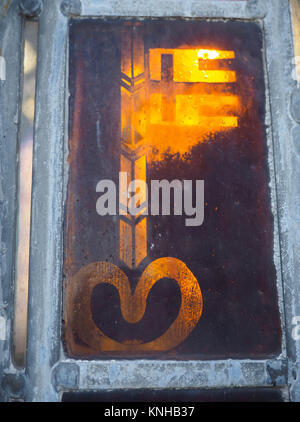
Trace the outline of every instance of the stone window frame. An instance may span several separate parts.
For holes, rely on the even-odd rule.
[[[6,36],[2,51],[7,63],[7,72],[10,76],[0,88],[0,128],[6,136],[1,146],[2,188],[6,212],[0,216],[4,246],[1,258],[0,310],[4,315],[6,322],[6,338],[0,341],[0,370],[5,398],[13,397],[31,401],[59,401],[63,391],[77,391],[144,388],[151,389],[223,388],[230,387],[280,387],[284,400],[300,401],[300,341],[292,340],[293,318],[300,314],[300,231],[296,230],[300,212],[300,181],[299,111],[295,105],[300,94],[292,77],[294,51],[289,0],[253,0],[243,1],[169,0],[163,3],[159,0],[122,1],[112,0],[35,0],[40,6],[34,145],[31,235],[27,364],[25,370],[18,370],[12,366],[10,332],[13,315],[13,283],[15,218],[16,182],[16,161],[17,135],[16,114],[18,109],[19,73],[21,55],[22,23],[24,16],[20,12],[17,0],[12,2],[6,16]],[[68,18],[105,17],[138,17],[230,19],[259,22],[263,30],[266,92],[266,124],[272,210],[274,217],[274,259],[277,275],[277,285],[282,326],[282,353],[274,359],[265,360],[235,359],[197,361],[121,360],[74,360],[65,356],[61,343],[63,231],[63,218],[66,189],[68,122],[67,92],[68,70]]]

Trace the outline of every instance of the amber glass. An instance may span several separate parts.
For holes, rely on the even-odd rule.
[[[299,88],[300,80],[300,0],[291,0],[292,23],[293,29],[294,51],[295,56],[294,60],[293,73],[292,75],[293,79],[297,81]]]
[[[69,108],[69,173],[65,220],[64,276],[64,342],[67,355],[78,358],[132,358],[185,359],[262,358],[277,355],[281,349],[281,335],[276,286],[276,275],[273,259],[273,217],[271,212],[265,126],[265,90],[262,53],[262,33],[258,24],[241,22],[216,22],[172,20],[99,20],[73,20],[70,25]],[[127,208],[129,183],[137,179],[150,185],[152,180],[204,180],[204,222],[197,226],[186,226],[186,215],[174,215],[174,204],[171,200],[171,215],[145,213],[143,209],[136,215],[129,214]],[[114,180],[119,195],[118,214],[101,216],[96,212],[97,184],[102,179]],[[140,203],[147,205],[151,199],[141,184]],[[119,184],[119,172],[127,175]]]

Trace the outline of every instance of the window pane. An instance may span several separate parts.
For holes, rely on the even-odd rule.
[[[19,183],[17,241],[17,257],[16,266],[15,299],[14,336],[13,346],[14,352],[14,361],[17,366],[21,367],[25,365],[27,334],[28,281],[29,263],[30,226],[31,210],[32,161],[33,147],[33,133],[35,102],[36,69],[37,53],[38,23],[34,22],[26,21],[24,28],[24,75],[22,105],[22,113],[20,119],[19,146]]]
[[[295,55],[294,70],[294,76],[293,74],[294,79],[298,81],[299,84],[300,82],[300,0],[291,0],[292,18],[293,27],[294,41],[294,51]]]
[[[276,288],[276,275],[273,260],[273,217],[271,213],[265,127],[265,92],[262,57],[262,35],[259,24],[236,22],[167,21],[157,20],[141,21],[73,20],[70,29],[70,108],[69,175],[66,208],[65,241],[65,344],[67,353],[73,357],[153,357],[170,359],[259,358],[277,355],[281,349],[281,334]]]

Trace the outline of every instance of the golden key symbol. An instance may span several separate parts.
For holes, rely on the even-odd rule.
[[[83,267],[73,278],[67,288],[67,314],[69,318],[67,326],[75,327],[78,335],[82,341],[88,345],[92,353],[121,351],[126,352],[165,351],[175,347],[187,338],[196,325],[201,315],[203,305],[201,292],[198,282],[192,273],[183,262],[175,258],[165,257],[154,261],[145,269],[136,287],[134,294],[132,295],[128,279],[124,272],[114,264],[106,262],[96,262]],[[90,300],[94,287],[105,282],[112,285],[119,291],[122,315],[128,323],[135,323],[141,320],[145,311],[148,294],[155,283],[165,277],[176,280],[180,288],[181,294],[181,307],[177,318],[164,334],[151,342],[138,344],[134,343],[120,343],[110,338],[101,331],[93,321],[90,306]],[[71,349],[75,348],[74,341],[71,335]],[[83,345],[82,350],[83,355],[85,349]]]
[[[236,72],[213,63],[235,59],[234,51],[219,51],[200,49],[150,49],[145,62],[143,25],[127,23],[122,29],[121,48],[121,145],[120,172],[125,176],[120,184],[119,259],[129,269],[136,269],[147,256],[147,216],[143,214],[143,204],[147,205],[147,193],[140,188],[140,213],[134,216],[128,213],[128,185],[135,180],[146,182],[147,157],[151,156],[150,145],[157,147],[154,137],[150,139],[149,124],[193,125],[207,132],[212,125],[216,131],[237,127],[238,121],[239,98],[233,95],[207,95],[207,91],[196,95],[182,95],[188,82],[189,88],[197,82],[207,84],[232,84],[236,82]],[[102,352],[139,352],[166,351],[177,346],[189,336],[201,317],[203,305],[201,290],[197,280],[186,264],[178,259],[170,257],[162,257],[149,264],[142,274],[132,295],[127,275],[117,266],[108,262],[94,262],[81,269],[71,280],[66,289],[67,331],[71,340],[71,354],[96,355]],[[147,343],[134,341],[118,342],[105,335],[93,321],[90,303],[93,290],[97,285],[105,283],[113,285],[119,292],[122,315],[128,323],[137,323],[143,318],[149,293],[154,284],[165,277],[173,279],[178,283],[181,293],[181,308],[176,319],[166,332],[156,339]],[[154,94],[149,95],[149,79],[156,84],[156,90]],[[188,109],[187,118],[182,118],[181,109]],[[226,110],[227,115],[219,115],[220,110]]]

